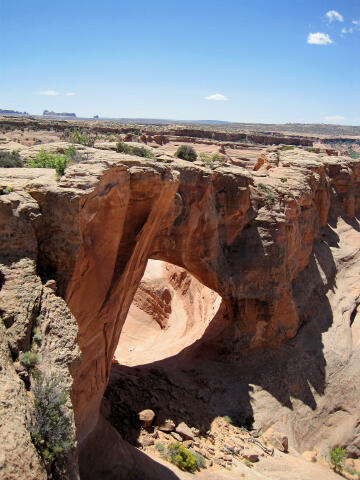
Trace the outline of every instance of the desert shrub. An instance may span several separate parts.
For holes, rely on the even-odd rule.
[[[165,447],[163,443],[159,442],[158,441],[155,445],[155,449],[160,453],[163,454],[165,451]]]
[[[38,357],[36,353],[31,351],[26,351],[28,352],[24,352],[20,357],[20,362],[25,368],[29,369],[35,367],[38,362]]]
[[[40,332],[35,332],[33,336],[33,339],[35,343],[39,345],[40,344],[42,339],[41,336]]]
[[[75,129],[75,130],[66,129],[61,138],[69,142],[74,143],[81,144],[86,146],[93,147],[97,139],[97,135],[92,135],[86,132],[87,131],[82,132]]]
[[[190,161],[193,162],[197,159],[197,154],[194,148],[190,145],[181,145],[177,150],[175,154],[175,156],[184,160]]]
[[[40,151],[34,158],[28,158],[25,163],[27,167],[36,168],[48,168],[55,169],[58,175],[61,176],[63,175],[67,166],[74,163],[77,163],[82,160],[81,156],[76,150],[74,146],[70,146],[62,153],[57,153],[47,152],[42,149]]]
[[[180,470],[185,471],[192,473],[197,469],[196,461],[192,453],[182,445],[179,442],[174,444],[170,444],[168,447],[167,457],[169,461],[177,466]]]
[[[268,187],[264,184],[263,183],[259,183],[258,186],[259,189],[265,192],[266,192],[270,191],[269,187]]]
[[[311,152],[316,153],[317,151],[318,150],[314,147],[308,147],[305,149],[309,152]]]
[[[335,472],[340,472],[343,470],[346,457],[346,449],[342,447],[337,447],[333,449],[330,449],[329,453],[330,455],[330,463],[333,468]]]
[[[13,188],[9,186],[4,186],[6,187],[0,187],[0,195],[7,194],[11,193],[13,190]]]
[[[198,469],[205,468],[205,458],[200,454],[199,453],[192,450],[190,451],[193,456],[194,460],[195,458],[196,468]]]
[[[218,153],[216,153],[212,155],[207,154],[203,152],[199,154],[199,159],[203,162],[207,164],[212,164],[215,162],[223,162],[225,158]]]
[[[23,166],[23,163],[20,156],[19,152],[15,151],[0,151],[0,167],[7,168],[18,168]]]
[[[351,148],[349,148],[349,155],[352,159],[356,159],[355,160],[360,158],[360,154],[355,151]]]
[[[223,417],[223,418],[227,423],[232,424],[233,422],[230,416],[226,415],[224,416]]]
[[[280,181],[284,183],[287,182],[287,177],[282,177],[281,176]]]
[[[153,158],[153,155],[151,151],[142,146],[135,146],[122,142],[118,142],[116,146],[116,151],[119,153],[123,153],[131,155],[133,155],[146,158]]]
[[[294,149],[294,146],[288,145],[284,146],[280,149],[283,151],[292,150]]]
[[[47,465],[51,464],[57,458],[65,454],[73,447],[74,443],[70,420],[64,410],[64,406],[67,400],[68,395],[62,384],[62,378],[54,374],[46,376],[39,374],[35,378],[35,384],[33,389],[34,397],[34,401],[29,428],[32,440],[35,446]]]

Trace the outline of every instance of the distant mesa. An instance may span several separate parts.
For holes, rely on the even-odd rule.
[[[76,118],[76,114],[74,113],[69,113],[65,112],[59,113],[52,111],[44,110],[43,115],[43,116],[48,117],[67,117]]]
[[[13,110],[1,109],[0,110],[0,114],[5,115],[29,115],[28,112],[22,112]]]

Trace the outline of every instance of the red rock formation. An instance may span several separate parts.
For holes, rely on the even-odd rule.
[[[79,326],[78,342],[82,353],[82,364],[75,370],[72,397],[80,443],[96,426],[100,404],[108,379],[113,356],[129,309],[149,258],[160,259],[185,268],[203,284],[222,296],[226,316],[216,321],[217,334],[207,346],[234,354],[263,346],[278,345],[293,337],[321,300],[325,290],[321,275],[309,275],[306,285],[306,296],[298,285],[303,273],[314,260],[314,244],[332,212],[332,218],[345,214],[351,217],[359,207],[360,191],[360,162],[341,157],[322,157],[301,151],[283,152],[276,156],[269,171],[250,173],[239,167],[221,166],[212,169],[178,160],[170,165],[88,148],[89,160],[69,168],[58,184],[54,179],[48,184],[37,178],[17,180],[6,172],[2,174],[8,184],[31,195],[39,214],[20,217],[26,226],[31,223],[37,245],[37,268],[57,281],[58,292],[63,295]],[[14,208],[9,215],[17,230],[23,228]],[[23,199],[16,199],[21,210]],[[4,249],[10,240],[4,238]]]

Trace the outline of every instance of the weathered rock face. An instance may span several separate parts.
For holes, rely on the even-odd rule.
[[[157,260],[149,260],[143,277],[135,295],[120,336],[120,339],[115,352],[115,358],[120,364],[130,366],[146,364],[175,355],[202,337],[206,329],[219,310],[221,302],[221,297],[198,281],[185,270],[171,264]]]
[[[10,243],[20,258],[31,258],[33,274],[31,299],[36,299],[42,286],[35,272],[35,264],[43,282],[53,277],[73,316],[68,316],[70,324],[76,318],[79,330],[78,343],[82,353],[82,363],[71,371],[74,377],[72,397],[79,441],[83,441],[96,425],[100,404],[109,376],[111,363],[125,319],[149,258],[163,260],[185,268],[204,284],[222,296],[224,315],[215,320],[207,340],[211,348],[234,355],[250,349],[280,344],[293,337],[329,288],[322,279],[314,253],[314,243],[329,220],[341,215],[352,216],[359,207],[360,191],[360,163],[343,157],[323,157],[302,151],[282,152],[266,171],[261,169],[252,175],[243,168],[223,166],[212,169],[176,160],[171,165],[141,160],[112,152],[87,149],[89,161],[69,168],[59,182],[41,177],[16,179],[5,172],[2,181],[20,191],[1,197],[2,211],[7,212],[6,224],[12,225],[18,239],[23,228],[30,231],[29,241],[23,242],[22,250],[9,236],[3,236],[1,247],[6,254],[1,293],[3,297],[12,284],[6,268],[16,262],[11,256]],[[32,319],[12,321],[10,312],[3,316],[7,324],[10,349],[24,349]],[[301,287],[303,271],[310,266],[314,270],[305,292]],[[71,353],[60,364],[70,367],[75,357]],[[330,264],[322,265],[327,276],[335,276]],[[74,334],[65,347],[71,351]],[[323,259],[329,252],[328,246],[323,245]],[[51,345],[46,352],[57,351],[57,345]],[[25,249],[31,247],[30,257]],[[29,204],[28,214],[24,206]]]

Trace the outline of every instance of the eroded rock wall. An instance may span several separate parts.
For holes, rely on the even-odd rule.
[[[108,380],[111,363],[127,313],[145,269],[147,258],[161,259],[187,269],[202,283],[222,296],[225,314],[216,321],[216,333],[210,340],[213,349],[220,348],[230,354],[240,353],[248,349],[280,344],[293,337],[327,289],[320,275],[313,275],[305,294],[297,281],[316,255],[314,244],[329,221],[340,216],[353,216],[359,206],[360,164],[347,158],[321,156],[298,150],[278,154],[275,159],[269,159],[267,167],[251,174],[240,167],[219,166],[211,168],[178,160],[166,164],[88,148],[88,161],[69,168],[60,181],[42,176],[43,172],[18,181],[7,176],[5,182],[21,193],[2,196],[3,210],[10,212],[7,222],[19,233],[24,228],[32,232],[23,250],[8,236],[3,236],[2,250],[6,252],[2,298],[11,284],[6,267],[8,263],[14,265],[9,244],[13,244],[19,258],[29,258],[25,247],[32,246],[31,254],[34,291],[26,305],[36,304],[37,292],[43,288],[40,282],[53,277],[72,314],[67,317],[71,323],[75,316],[78,326],[78,344],[82,353],[82,363],[72,371],[74,379],[72,398],[80,443],[96,425],[102,396]],[[31,323],[30,319],[23,322],[19,336],[13,339],[10,325],[9,340],[19,349],[26,343]],[[68,369],[73,359],[71,354],[60,362]],[[20,214],[28,201],[34,212]],[[57,343],[49,345],[48,351],[58,351]],[[11,195],[17,195],[14,206],[10,209]],[[73,348],[73,332],[66,348]],[[329,270],[329,277],[337,272]],[[306,303],[306,294],[312,300]]]

